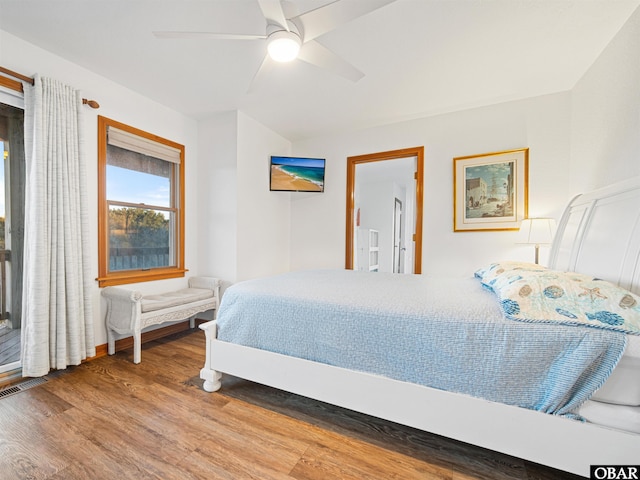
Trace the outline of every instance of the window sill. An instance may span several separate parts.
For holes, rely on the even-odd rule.
[[[101,277],[95,278],[98,282],[99,287],[103,287],[159,280],[183,277],[188,270],[186,269],[170,268],[172,269],[155,269],[142,271],[142,270],[129,271],[125,272],[120,272]]]

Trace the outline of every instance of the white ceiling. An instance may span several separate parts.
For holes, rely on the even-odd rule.
[[[637,8],[640,0],[398,0],[321,36],[317,40],[365,73],[365,77],[356,84],[298,60],[273,70],[248,89],[264,55],[265,41],[157,39],[151,32],[161,30],[240,32],[264,34],[266,23],[256,0],[0,0],[0,28],[198,120],[215,112],[238,109],[291,140],[338,131],[354,129],[571,89]],[[285,0],[286,8],[302,12],[326,4],[328,0]]]

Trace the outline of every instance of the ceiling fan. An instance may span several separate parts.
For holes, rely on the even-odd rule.
[[[257,0],[267,23],[265,34],[236,34],[232,33],[157,31],[152,33],[158,38],[169,39],[178,38],[199,39],[252,40],[266,41],[267,52],[261,65],[251,83],[266,70],[272,66],[272,61],[286,62],[298,59],[327,70],[354,82],[362,78],[365,74],[314,39],[347,22],[371,12],[396,0],[335,0],[323,6],[298,15],[287,17],[280,0]]]

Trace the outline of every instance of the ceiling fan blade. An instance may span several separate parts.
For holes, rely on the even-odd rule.
[[[209,32],[192,32],[170,31],[154,31],[153,35],[158,38],[163,39],[205,39],[228,40],[250,40],[265,39],[267,35],[239,34],[232,34]]]
[[[268,76],[270,71],[273,69],[274,63],[271,59],[268,54],[265,56],[263,61],[251,80],[248,88],[246,93],[252,93],[255,89],[256,84],[258,83],[259,77]]]
[[[280,0],[258,0],[261,9],[264,16],[267,20],[269,24],[276,24],[284,28],[289,32],[289,28]]]
[[[343,24],[380,8],[395,1],[393,0],[343,1],[338,0],[329,4],[310,11],[293,18],[292,21],[301,25],[303,29],[304,42],[314,39],[323,34]]]
[[[298,56],[298,59],[327,70],[354,82],[359,81],[365,74],[327,48],[315,41],[311,41],[303,44]]]

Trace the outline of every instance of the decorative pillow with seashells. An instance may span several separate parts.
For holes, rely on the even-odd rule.
[[[515,320],[534,322],[556,322],[575,325],[582,325],[619,331],[626,333],[640,335],[640,297],[610,282],[587,275],[571,272],[563,272],[546,269],[530,270],[514,268],[492,276],[487,284],[481,276],[483,284],[492,290],[498,297],[506,317]]]
[[[548,271],[547,267],[537,264],[527,262],[515,261],[503,261],[493,263],[486,267],[480,269],[475,272],[475,277],[479,278],[484,286],[490,289],[492,289],[494,283],[505,273],[518,272],[537,272]]]

